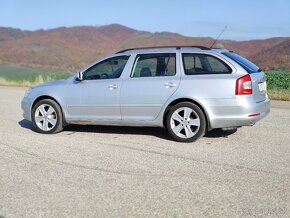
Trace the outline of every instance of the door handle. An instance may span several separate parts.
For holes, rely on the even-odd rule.
[[[118,88],[119,87],[115,84],[112,84],[107,87],[111,90],[114,90]]]
[[[174,83],[172,82],[168,82],[164,84],[165,88],[172,88],[178,86]]]

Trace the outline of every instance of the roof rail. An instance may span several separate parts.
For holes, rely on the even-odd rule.
[[[173,48],[175,47],[178,51],[181,48],[198,48],[202,50],[210,50],[210,48],[203,46],[155,46],[151,47],[147,47],[131,48],[127,49],[116,52],[116,54],[120,53],[124,53],[124,52],[133,50],[148,49],[153,49],[168,48]]]

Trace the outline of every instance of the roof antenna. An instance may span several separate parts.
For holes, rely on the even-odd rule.
[[[210,47],[210,49],[213,47],[218,40],[220,36],[224,33],[227,28],[227,24],[217,37],[213,43]]]

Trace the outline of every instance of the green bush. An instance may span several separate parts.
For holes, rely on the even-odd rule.
[[[290,90],[290,72],[274,71],[268,71],[270,72],[266,72],[267,78],[267,89],[270,90]]]

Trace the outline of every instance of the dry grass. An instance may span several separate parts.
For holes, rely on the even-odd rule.
[[[290,90],[268,90],[267,92],[271,100],[277,100],[290,101]]]

